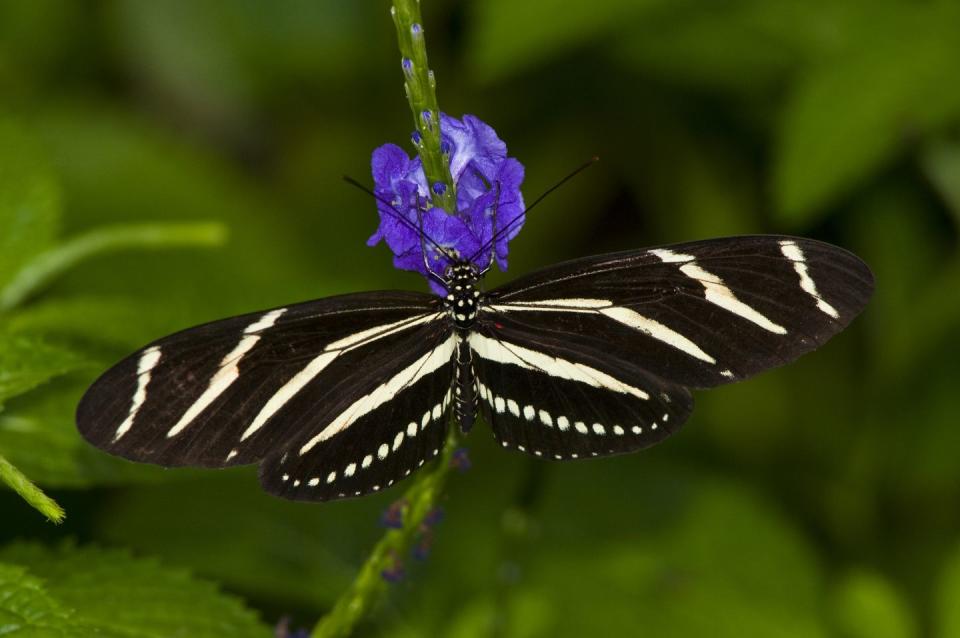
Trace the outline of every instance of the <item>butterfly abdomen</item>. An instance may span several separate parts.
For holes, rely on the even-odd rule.
[[[454,395],[455,399],[454,406],[457,421],[463,433],[469,432],[474,423],[478,408],[478,394],[476,380],[473,370],[472,352],[468,342],[464,337],[458,341],[457,356],[457,370],[454,382]]]

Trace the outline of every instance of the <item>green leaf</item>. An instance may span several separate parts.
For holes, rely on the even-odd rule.
[[[268,10],[256,4],[221,0],[203,2],[173,3],[135,0],[105,7],[105,11],[118,28],[114,32],[123,47],[125,64],[135,73],[168,93],[200,108],[200,117],[218,118],[217,126],[223,128],[249,113],[251,102],[270,99],[289,87],[353,73],[363,76],[365,67],[383,63],[383,58],[376,56],[378,44],[388,51],[391,43],[386,8],[366,3],[343,3],[336,0],[288,0],[281,10]],[[370,37],[370,30],[379,23],[384,29],[384,38]],[[341,63],[350,59],[349,70]]]
[[[931,143],[924,149],[921,158],[921,165],[925,173],[953,215],[956,224],[960,225],[960,144],[952,140],[939,140]]]
[[[4,96],[4,104],[22,104],[25,96],[31,100],[36,98],[37,89],[44,85],[52,71],[61,70],[64,64],[76,63],[80,56],[86,61],[97,54],[88,50],[78,52],[70,49],[78,43],[74,36],[83,29],[84,8],[68,0],[32,0],[28,2],[0,2],[0,91]]]
[[[430,581],[401,603],[400,623],[417,616],[421,635],[472,635],[460,625],[469,623],[479,636],[483,627],[497,626],[507,638],[631,635],[642,625],[643,634],[663,638],[766,636],[780,638],[823,638],[826,634],[819,612],[823,584],[818,557],[788,518],[745,486],[714,475],[691,475],[687,467],[658,463],[659,449],[638,457],[530,468],[532,480],[518,490],[524,499],[537,498],[531,509],[501,510],[501,533],[477,524],[470,495],[451,494],[448,518],[438,530],[436,552],[431,556]],[[482,495],[483,478],[477,478],[475,489]],[[459,587],[448,591],[452,573]],[[464,600],[476,603],[465,608]]]
[[[880,575],[871,571],[863,570],[854,570],[844,575],[833,591],[831,601],[833,616],[838,635],[843,638],[912,638],[918,635],[918,629],[909,609],[902,597],[892,584]]]
[[[219,246],[225,241],[226,228],[222,224],[208,222],[192,224],[166,224],[162,223],[127,225],[98,228],[85,234],[72,238],[38,255],[23,267],[0,294],[0,312],[12,309],[33,293],[82,261],[109,252],[133,248],[148,249],[167,248],[183,246]]]
[[[0,550],[0,561],[26,567],[32,575],[43,579],[49,597],[42,602],[50,609],[50,598],[59,603],[61,609],[71,609],[70,625],[86,629],[85,635],[101,635],[120,638],[168,638],[172,636],[189,636],[193,638],[265,638],[272,635],[271,630],[257,620],[256,615],[236,599],[221,593],[214,584],[191,577],[187,572],[163,567],[155,560],[135,558],[125,552],[88,547],[78,548],[68,545],[52,550],[36,544],[16,544]]]
[[[71,207],[70,223],[87,229],[128,223],[135,218],[182,225],[197,219],[218,219],[230,228],[230,242],[217,251],[191,251],[176,255],[123,252],[98,258],[73,271],[57,283],[57,291],[72,294],[100,293],[138,298],[148,291],[151,298],[174,302],[185,322],[181,327],[226,316],[347,290],[343,270],[318,268],[317,234],[303,231],[295,222],[303,218],[315,219],[329,236],[337,236],[343,219],[358,219],[363,215],[294,214],[261,190],[256,181],[229,166],[221,157],[188,145],[166,132],[115,110],[66,104],[38,116],[38,130],[42,130],[56,160]],[[354,258],[369,229],[342,251]]]
[[[653,10],[669,4],[664,0],[595,0],[591,2],[569,2],[565,0],[545,0],[522,2],[507,0],[486,0],[471,4],[473,15],[470,21],[469,46],[471,73],[482,82],[488,82],[506,75],[527,70],[551,57],[622,27],[625,23],[630,24]]]
[[[64,488],[77,488],[93,486],[153,482],[164,479],[184,478],[189,472],[172,473],[151,465],[134,463],[102,452],[83,440],[76,428],[74,417],[76,406],[87,385],[86,378],[76,379],[71,377],[63,379],[10,402],[0,417],[0,452],[34,481],[47,487]]]
[[[329,607],[350,583],[365,555],[384,531],[376,522],[386,501],[374,498],[331,503],[318,507],[289,502],[263,493],[253,472],[248,469],[194,474],[189,480],[139,488],[118,495],[105,503],[105,516],[100,519],[100,537],[159,557],[173,564],[190,565],[196,572],[260,598],[317,609]],[[183,469],[168,472],[183,477]],[[397,493],[385,498],[398,498]]]
[[[701,91],[730,91],[739,93],[770,92],[796,67],[835,48],[837,35],[849,28],[850,5],[826,0],[736,0],[722,3],[684,3],[649,20],[643,21],[621,38],[615,49],[617,57],[647,74],[652,74],[672,84],[685,84]]]
[[[104,366],[114,362],[119,357],[163,335],[192,324],[188,306],[177,299],[166,300],[109,296],[74,295],[40,299],[14,312],[6,318],[6,327],[11,332],[25,334],[42,334],[58,343],[63,342],[99,360],[100,349],[109,348],[110,353],[102,362]]]
[[[62,607],[59,602],[46,591],[42,580],[32,575],[23,566],[0,563],[0,635],[16,638],[83,638],[84,634],[74,621],[70,612]]]
[[[811,223],[832,201],[854,189],[896,156],[911,138],[928,135],[960,117],[960,83],[956,83],[956,60],[960,58],[960,38],[956,37],[955,25],[960,21],[960,5],[949,2],[933,2],[917,5],[864,3],[864,18],[856,31],[847,35],[846,45],[837,55],[810,69],[794,89],[782,121],[774,175],[774,193],[780,216],[796,226]]]
[[[11,397],[21,394],[55,377],[79,368],[85,363],[81,356],[71,351],[46,342],[37,336],[13,333],[0,329],[0,406]]]
[[[49,247],[57,231],[60,207],[59,188],[53,173],[39,149],[39,142],[26,135],[15,122],[0,115],[0,291],[4,288],[26,262],[42,251]]]
[[[960,638],[960,607],[957,603],[960,599],[960,545],[957,545],[952,552],[945,557],[943,569],[936,595],[936,638]]]

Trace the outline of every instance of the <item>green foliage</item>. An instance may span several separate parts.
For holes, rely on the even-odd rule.
[[[851,37],[838,55],[826,58],[804,73],[785,109],[779,145],[775,184],[776,200],[782,216],[798,225],[819,213],[839,195],[844,195],[892,159],[905,141],[935,133],[957,120],[960,113],[960,88],[954,80],[956,59],[960,59],[960,45],[953,25],[960,21],[960,6],[952,2],[932,2],[906,14],[899,5],[864,5],[863,26],[851,30]]]
[[[11,315],[24,302],[86,259],[120,249],[219,244],[223,241],[224,229],[218,224],[145,224],[101,228],[59,244],[55,243],[60,215],[59,190],[55,175],[39,150],[39,142],[30,138],[12,120],[0,119],[0,256],[0,333],[0,409],[10,399],[30,391],[43,383],[90,365],[94,352],[77,344],[53,343],[57,326],[73,326],[69,313]],[[122,467],[113,460],[98,463],[81,443],[71,424],[74,401],[60,402],[52,413],[48,411],[39,419],[14,412],[0,415],[0,479],[52,521],[61,522],[65,512],[29,480],[17,466],[20,462],[43,467],[44,478],[54,477],[50,484],[91,483],[103,474],[96,471],[103,467]],[[133,474],[122,470],[121,475]]]
[[[562,0],[543,0],[539,2],[512,3],[508,0],[490,0],[474,4],[471,19],[471,69],[483,81],[490,81],[511,73],[529,69],[545,59],[599,37],[604,37],[618,25],[665,5],[664,0],[599,0],[589,3],[573,3]],[[514,37],[517,32],[522,32],[524,37]]]
[[[87,383],[71,379],[61,381],[12,402],[5,413],[0,413],[0,449],[5,457],[26,475],[45,486],[53,488],[77,488],[135,482],[159,481],[164,475],[160,469],[136,464],[103,454],[83,441],[77,434],[73,416],[77,404]]]
[[[78,354],[56,346],[45,343],[43,339],[35,335],[17,334],[5,334],[0,331],[0,406],[11,397],[24,393],[55,377],[75,369],[80,366],[83,360]]]
[[[877,275],[877,293],[863,317],[825,348],[784,369],[732,387],[697,393],[698,408],[684,432],[657,448],[625,458],[570,464],[543,464],[494,448],[482,423],[467,439],[474,469],[453,477],[428,560],[399,556],[408,575],[354,632],[364,636],[734,635],[959,638],[960,438],[956,389],[960,383],[960,182],[957,3],[949,0],[726,0],[720,2],[597,0],[591,3],[422,0],[441,107],[451,114],[474,113],[493,124],[527,168],[528,202],[592,154],[603,161],[536,208],[513,246],[510,275],[493,274],[490,285],[548,263],[587,254],[723,234],[792,231],[841,244],[864,257]],[[66,0],[0,3],[0,86],[6,114],[0,117],[0,340],[0,453],[24,494],[44,500],[31,479],[68,507],[63,526],[46,525],[12,492],[0,490],[0,546],[32,536],[52,547],[67,536],[126,549],[212,580],[250,600],[269,624],[291,614],[291,627],[310,627],[337,603],[383,533],[377,517],[402,487],[375,498],[316,506],[279,501],[261,493],[253,471],[161,470],[105,456],[78,437],[72,418],[77,399],[99,371],[154,338],[203,321],[330,294],[389,287],[424,289],[422,280],[392,270],[387,250],[362,247],[377,222],[373,202],[341,183],[342,173],[368,182],[370,149],[387,141],[407,145],[410,127],[388,2],[112,2],[84,8]],[[55,582],[90,566],[69,553],[115,565],[132,559],[102,550],[64,549],[34,564],[0,556],[0,620],[35,623],[24,635],[61,635],[98,602],[59,590]],[[106,250],[119,229],[179,229],[200,231],[157,252],[133,237],[126,250]],[[197,605],[190,619],[209,623],[220,612]],[[93,568],[106,588],[125,574]],[[215,250],[194,250],[217,239],[229,227],[229,241]],[[32,615],[9,614],[28,600]]]
[[[538,635],[577,636],[596,631],[600,634],[614,634],[618,628],[641,622],[652,635],[677,638],[691,635],[812,637],[825,635],[816,615],[816,593],[819,583],[816,561],[788,524],[762,503],[758,503],[741,489],[704,481],[685,486],[689,491],[668,512],[661,512],[669,522],[664,523],[649,515],[631,516],[620,521],[629,529],[646,530],[645,535],[616,532],[612,527],[595,533],[597,539],[608,539],[590,549],[591,542],[567,544],[543,555],[531,569],[529,595],[543,606],[554,606],[571,611],[550,621]],[[763,558],[748,559],[754,546],[764,547]],[[555,506],[562,511],[568,507],[559,489]],[[543,521],[544,529],[556,528],[559,517]],[[649,478],[656,483],[671,479],[653,473]],[[637,502],[649,501],[641,487]],[[566,574],[581,574],[581,578],[569,578]]]
[[[60,199],[60,193],[54,174],[38,148],[37,142],[30,139],[11,119],[0,116],[0,158],[4,159],[0,167],[0,289],[6,286],[27,262],[52,244],[58,230]]]
[[[193,578],[184,571],[164,568],[157,561],[134,558],[122,551],[81,548],[66,545],[52,551],[34,544],[16,544],[0,550],[0,631],[10,636],[106,636],[120,638],[166,638],[179,635],[201,638],[267,637],[272,632],[238,601],[219,592],[212,584]]]
[[[921,159],[924,170],[955,217],[956,223],[960,225],[960,145],[954,140],[940,140],[931,144],[925,151]]]
[[[854,570],[844,575],[834,589],[832,603],[835,622],[839,635],[845,638],[912,638],[918,635],[918,630],[909,610],[901,596],[892,585],[880,575],[864,570]]]
[[[47,636],[82,637],[82,629],[73,622],[70,612],[66,610],[45,590],[43,580],[28,574],[26,569],[20,566],[0,563],[0,630],[5,635],[28,638]]]
[[[955,638],[960,637],[960,608],[957,604],[957,600],[960,600],[960,545],[956,545],[947,556],[942,567],[942,572],[936,597],[937,613],[936,625],[937,629],[937,638]]]

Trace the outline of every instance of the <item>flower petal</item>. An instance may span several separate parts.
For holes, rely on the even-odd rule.
[[[441,135],[443,143],[449,147],[450,167],[457,193],[457,211],[454,215],[432,206],[430,193],[420,157],[410,158],[398,145],[386,144],[374,150],[371,161],[380,220],[377,230],[368,240],[368,246],[383,240],[394,254],[394,267],[421,273],[428,278],[431,288],[439,294],[444,294],[443,286],[435,280],[453,260],[474,259],[481,268],[485,268],[492,252],[500,269],[505,269],[509,241],[518,234],[523,222],[524,204],[520,189],[524,176],[523,166],[514,158],[508,158],[506,146],[491,127],[472,115],[465,115],[461,121],[441,113]],[[489,245],[496,231],[509,226],[510,230],[497,238],[495,247]],[[428,271],[424,261],[425,254],[430,265]]]

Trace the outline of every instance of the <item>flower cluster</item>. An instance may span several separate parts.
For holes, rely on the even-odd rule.
[[[508,157],[506,146],[491,127],[474,116],[466,115],[460,120],[441,113],[441,152],[448,161],[456,192],[456,211],[452,214],[433,206],[431,192],[444,193],[447,186],[442,183],[428,184],[419,155],[411,158],[398,146],[389,143],[374,150],[371,161],[380,218],[379,227],[367,242],[372,246],[383,240],[394,254],[394,267],[419,272],[427,277],[436,292],[443,294],[443,288],[429,276],[424,261],[424,249],[432,272],[441,276],[451,261],[473,259],[480,268],[486,268],[492,256],[502,271],[507,267],[508,241],[517,235],[523,223],[524,203],[520,189],[524,176],[524,167],[514,158]],[[423,144],[415,132],[412,140],[417,147]],[[508,229],[493,242],[494,233]],[[421,240],[421,234],[430,239]]]

